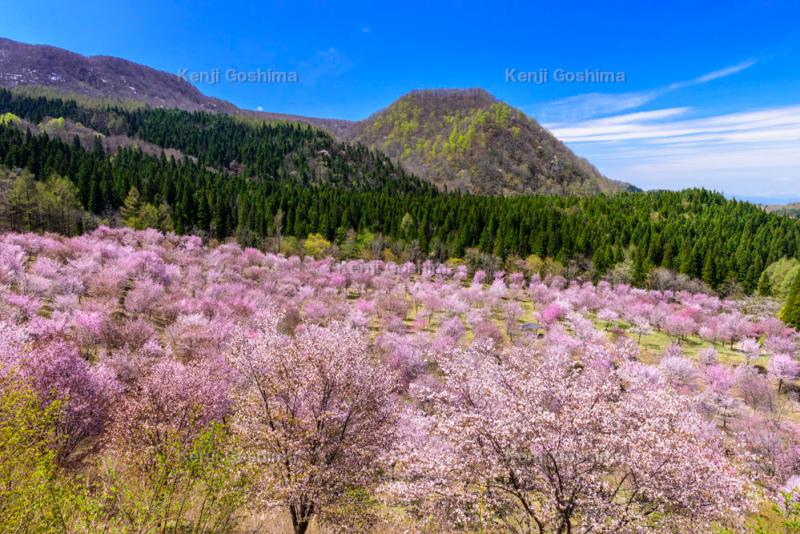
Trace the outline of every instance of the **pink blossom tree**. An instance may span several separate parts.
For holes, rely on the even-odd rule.
[[[611,309],[607,308],[602,308],[597,314],[597,318],[605,324],[604,328],[607,330],[611,326],[613,322],[617,320],[619,316],[617,312]]]
[[[680,354],[681,353],[671,348],[676,345],[669,345],[667,349],[665,357],[659,362],[659,369],[665,378],[666,382],[672,386],[677,392],[687,393],[695,389],[697,376],[697,371],[692,361]]]
[[[547,326],[550,326],[554,323],[559,319],[564,316],[565,312],[564,308],[560,304],[553,302],[555,303],[548,304],[539,314],[539,318],[542,323]]]
[[[664,328],[668,334],[675,336],[682,340],[695,331],[697,326],[694,320],[687,313],[674,313],[667,317],[664,324]]]
[[[495,322],[490,319],[483,319],[476,322],[473,327],[474,338],[477,340],[489,341],[496,345],[502,344],[504,339],[500,327]]]
[[[482,528],[495,524],[515,532],[621,531],[649,528],[687,530],[719,521],[735,524],[743,509],[746,483],[703,430],[704,424],[686,399],[640,380],[636,374],[577,367],[571,357],[554,357],[520,349],[499,353],[483,346],[455,352],[440,361],[444,381],[442,391],[421,390],[415,393],[426,409],[409,417],[405,440],[398,453],[402,468],[388,489],[403,503],[428,513],[441,514],[462,528]]]
[[[757,340],[750,338],[746,338],[738,344],[738,350],[744,354],[746,359],[746,365],[750,365],[752,360],[758,358],[761,352],[761,347]]]
[[[22,377],[28,379],[45,405],[57,400],[62,404],[58,420],[58,456],[64,460],[83,440],[97,437],[102,431],[108,421],[112,404],[121,391],[121,386],[109,369],[104,366],[90,366],[73,345],[62,340],[53,340],[36,346],[29,352],[3,355],[17,360],[8,362],[9,367],[16,367]]]
[[[792,380],[796,378],[800,372],[800,364],[793,358],[786,354],[776,354],[769,359],[768,366],[768,370],[770,375],[773,379],[778,381],[778,393],[781,392],[782,386],[785,381]]]
[[[644,316],[636,314],[632,320],[634,333],[637,335],[637,342],[641,343],[642,336],[650,333],[651,326],[648,320]]]
[[[735,385],[739,394],[746,404],[754,408],[764,410],[771,411],[775,405],[776,398],[775,393],[770,386],[769,380],[764,376],[760,374],[753,367],[745,366],[739,366],[735,375],[736,380]]]
[[[509,301],[503,305],[503,310],[505,317],[505,321],[506,331],[512,341],[519,330],[519,321],[524,312],[523,308],[517,301]]]
[[[727,431],[729,421],[738,414],[738,405],[737,401],[730,393],[735,380],[734,374],[728,366],[716,363],[707,366],[703,370],[703,377],[707,387],[703,393],[703,397],[704,403],[711,416],[717,416],[722,423],[722,428]]]
[[[137,383],[114,411],[113,440],[119,448],[127,450],[148,449],[154,453],[151,457],[164,452],[163,448],[176,439],[183,443],[188,443],[198,435],[200,431],[213,421],[221,421],[230,410],[230,371],[226,363],[219,359],[200,363],[186,364],[166,358],[155,363]]]
[[[395,410],[391,395],[393,380],[387,380],[387,370],[379,365],[369,351],[361,333],[335,322],[326,328],[312,325],[300,325],[293,339],[279,334],[273,321],[266,320],[256,332],[242,330],[234,338],[230,352],[230,360],[243,381],[235,426],[249,452],[257,456],[260,464],[260,496],[267,506],[281,507],[290,513],[296,534],[304,534],[313,516],[324,518],[354,488],[370,489],[378,482],[383,465],[381,459],[392,438]]]

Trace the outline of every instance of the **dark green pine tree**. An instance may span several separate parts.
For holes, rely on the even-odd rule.
[[[707,283],[710,287],[715,288],[718,283],[716,272],[716,265],[714,259],[714,253],[710,248],[706,254],[701,275],[703,281]]]
[[[646,255],[639,247],[633,250],[632,259],[632,283],[637,286],[641,286],[645,283],[649,269]]]

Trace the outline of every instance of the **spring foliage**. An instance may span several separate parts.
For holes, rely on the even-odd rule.
[[[54,230],[70,234],[82,231],[76,207],[103,218],[123,210],[122,220],[132,227],[201,234],[219,238],[235,236],[245,245],[261,245],[266,237],[277,238],[273,248],[299,251],[295,240],[317,235],[336,246],[344,258],[356,257],[353,235],[371,237],[371,258],[393,257],[418,261],[470,256],[471,251],[501,258],[546,257],[593,276],[622,274],[639,286],[647,282],[649,273],[659,266],[698,279],[723,294],[751,293],[770,282],[761,275],[775,261],[798,256],[799,222],[702,190],[625,194],[576,198],[538,196],[494,197],[440,192],[393,164],[387,157],[357,144],[339,143],[323,131],[295,124],[251,124],[225,115],[166,110],[87,109],[72,101],[27,97],[0,90],[0,108],[37,123],[45,117],[64,117],[90,126],[99,133],[127,135],[182,154],[176,159],[149,155],[129,144],[110,152],[98,136],[90,150],[79,141],[26,133],[12,125],[0,125],[0,160],[6,167],[26,169],[40,183],[59,175],[74,185],[74,193],[60,186],[48,195],[66,199],[73,208],[68,217],[35,206],[45,202],[26,195],[14,203],[12,230]],[[476,121],[507,121],[500,107]],[[470,142],[455,119],[457,133],[453,150]]]
[[[338,261],[267,253],[231,242],[208,246],[199,237],[103,227],[78,237],[7,233],[0,236],[0,422],[3,531],[16,531],[21,524],[40,531],[260,531],[281,520],[299,533],[315,527],[347,531],[413,530],[560,531],[610,530],[627,532],[750,527],[756,505],[785,506],[769,518],[778,526],[794,521],[782,493],[800,466],[796,418],[797,332],[774,317],[775,306],[684,291],[637,289],[625,284],[582,283],[536,272],[470,271],[462,264],[399,264],[374,260]]]

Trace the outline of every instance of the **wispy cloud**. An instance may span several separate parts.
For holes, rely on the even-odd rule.
[[[687,81],[679,82],[674,83],[667,87],[670,90],[674,90],[695,85],[704,84],[711,81],[729,76],[743,71],[757,63],[756,59],[750,59],[735,65],[731,66],[708,73]]]
[[[331,47],[326,50],[317,50],[311,58],[298,62],[300,82],[305,84],[314,85],[321,79],[338,77],[348,71],[354,66],[354,62],[344,54],[335,48]]]
[[[546,123],[551,132],[594,163],[611,177],[630,181],[644,188],[681,188],[701,185],[734,194],[750,196],[795,197],[800,196],[800,111],[800,104],[780,107],[704,116],[691,108],[673,108],[626,114],[574,123]]]
[[[638,140],[653,144],[725,144],[758,141],[800,141],[800,106],[788,106],[763,110],[733,113],[699,118],[675,119],[690,112],[692,108],[671,108],[653,111],[628,114],[570,124],[548,124],[551,131],[562,140],[568,142],[614,142]]]
[[[648,103],[656,97],[658,93],[654,92],[634,92],[614,94],[598,93],[589,93],[573,96],[548,103],[534,110],[534,115],[543,120],[576,121],[593,117],[617,113],[640,107]]]
[[[755,65],[757,60],[751,59],[737,64],[707,73],[689,80],[678,81],[655,89],[636,92],[618,93],[600,93],[596,92],[577,95],[547,103],[537,109],[534,115],[546,121],[577,121],[599,116],[614,114],[638,108],[668,93],[689,87],[700,85],[741,72]]]
[[[741,196],[754,197],[800,197],[800,107],[796,104],[752,110],[712,114],[690,107],[673,107],[644,111],[634,111],[663,95],[737,74],[755,65],[757,60],[751,59],[686,80],[678,81],[650,90],[612,95],[599,93],[579,95],[547,104],[537,114],[552,133],[595,164],[610,177],[628,181],[644,188],[679,188],[702,186]]]

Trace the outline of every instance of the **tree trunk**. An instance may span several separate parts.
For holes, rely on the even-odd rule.
[[[293,517],[293,526],[295,534],[305,534],[307,530],[309,525],[309,521],[305,520],[297,521]]]
[[[290,511],[294,533],[297,534],[305,534],[309,526],[310,520],[310,515],[307,508],[301,505],[296,506],[290,506]]]

